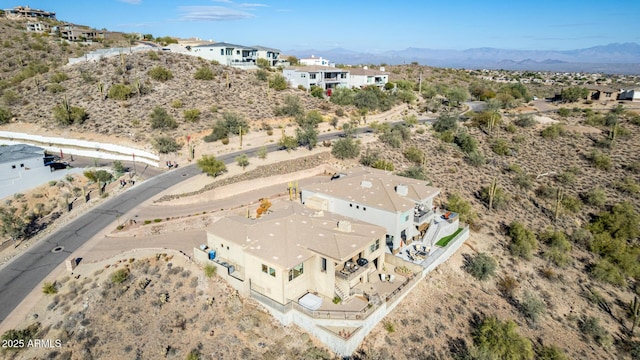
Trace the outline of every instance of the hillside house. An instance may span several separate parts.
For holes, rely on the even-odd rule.
[[[21,19],[25,18],[30,19],[35,19],[42,18],[56,20],[56,13],[43,10],[39,9],[33,9],[28,6],[17,6],[12,9],[4,9],[5,16],[9,19]]]
[[[26,26],[26,30],[30,32],[44,33],[48,33],[51,31],[51,27],[49,24],[41,22],[28,22]]]
[[[587,100],[600,101],[615,101],[618,99],[619,91],[608,87],[599,86],[597,87],[592,87],[588,88]]]
[[[428,185],[427,182],[399,176],[378,169],[361,169],[348,172],[344,176],[330,182],[306,186],[301,188],[301,199],[303,204],[312,209],[327,211],[385,227],[386,231],[385,244],[388,252],[397,253],[407,241],[419,238],[429,224],[435,213],[432,200],[440,193],[440,189]]]
[[[277,49],[270,48],[262,46],[253,46],[254,49],[256,49],[256,58],[259,59],[261,58],[269,61],[269,66],[277,66],[279,62],[280,51]]]
[[[301,86],[308,90],[313,86],[321,87],[324,91],[331,89],[349,86],[349,72],[348,70],[325,66],[311,65],[313,66],[289,67],[283,69],[283,75],[291,87],[297,88]]]
[[[308,58],[303,58],[299,59],[299,63],[306,66],[320,66],[333,67],[336,65],[332,63],[327,59],[323,59],[322,57],[315,57],[314,55],[310,55],[312,56]]]
[[[70,41],[91,41],[105,38],[105,31],[100,31],[92,28],[88,26],[67,23],[61,25],[52,27],[50,31],[63,39]]]
[[[239,67],[248,66],[255,66],[258,51],[256,48],[221,42],[216,43],[201,45],[191,47],[190,54],[212,61],[216,61],[222,65]]]
[[[358,88],[374,85],[382,88],[388,83],[389,74],[383,70],[385,69],[380,67],[380,70],[370,69],[366,66],[362,68],[349,68],[349,87],[353,88],[357,87]]]

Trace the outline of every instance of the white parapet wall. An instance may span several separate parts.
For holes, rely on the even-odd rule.
[[[130,161],[134,160],[140,162],[148,164],[152,166],[159,167],[159,156],[150,152],[139,149],[113,144],[104,143],[75,139],[36,135],[16,132],[0,131],[0,144],[10,145],[17,144],[27,144],[41,147],[50,152],[57,153],[61,151],[66,154],[95,158],[117,160]]]

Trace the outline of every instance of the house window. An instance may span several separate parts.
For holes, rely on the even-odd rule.
[[[359,209],[360,208],[358,204],[356,207],[356,209]]]
[[[236,55],[240,55],[240,51],[238,49],[236,52]]]
[[[20,167],[23,168],[24,168],[24,164],[20,164]]]
[[[12,169],[16,169],[16,165],[12,165]]]
[[[366,207],[363,207],[363,211],[366,211]]]
[[[377,239],[376,240],[370,247],[370,252],[373,252],[379,249],[380,245],[380,241],[381,240]]]
[[[316,79],[316,74],[314,73],[310,74],[309,75],[310,79]]]
[[[350,207],[353,207],[353,204],[349,204]]]
[[[276,275],[276,271],[275,269],[264,264],[262,264],[262,272],[263,272],[272,276],[273,277],[277,276]]]
[[[321,271],[326,272],[327,268],[327,262],[326,258],[321,258]]]
[[[301,74],[301,78],[306,78],[306,74]]]
[[[293,268],[289,270],[289,281],[291,281],[299,276],[303,274],[303,263],[300,263]]]
[[[409,219],[409,215],[405,215],[404,222],[407,222]]]
[[[223,55],[224,55],[224,49],[220,49],[220,54]]]

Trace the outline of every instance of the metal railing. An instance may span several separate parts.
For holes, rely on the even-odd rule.
[[[325,310],[310,310],[298,304],[299,303],[292,302],[294,309],[311,317],[316,319],[357,320],[364,320],[377,309],[377,306],[370,304],[362,310],[358,311]]]
[[[359,266],[357,270],[350,271],[346,269],[343,269],[335,272],[336,276],[346,280],[349,280],[354,278],[360,275],[368,268],[370,263],[368,263],[363,266]]]
[[[410,276],[412,277],[407,278],[403,284],[402,284],[396,289],[393,292],[386,296],[386,302],[392,302],[410,289],[412,285],[418,282],[421,278],[422,277],[418,276],[414,273]]]

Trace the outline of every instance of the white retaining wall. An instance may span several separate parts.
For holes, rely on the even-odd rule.
[[[142,150],[119,145],[82,140],[46,136],[4,131],[0,131],[0,144],[12,145],[15,144],[27,144],[41,147],[50,152],[57,153],[61,150],[65,154],[70,154],[94,158],[118,160],[131,161],[134,154],[136,161],[148,164],[152,166],[159,167],[159,156],[155,154]]]

